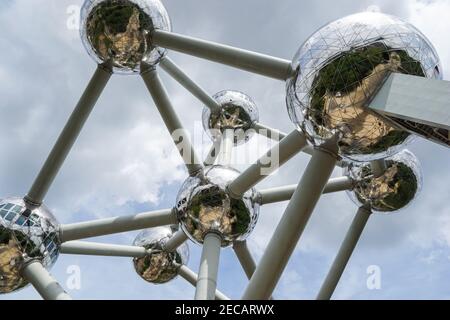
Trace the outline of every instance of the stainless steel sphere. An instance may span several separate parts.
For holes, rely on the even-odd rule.
[[[60,243],[59,234],[59,224],[47,208],[43,205],[38,208],[29,208],[22,198],[9,198],[0,200],[0,294],[10,293],[25,287],[28,283],[26,279],[22,277],[21,270],[24,264],[32,260],[37,259],[48,269],[52,267],[56,260],[59,254]]]
[[[153,65],[157,64],[166,53],[165,49],[153,45],[151,41],[151,32],[156,29],[171,31],[171,24],[167,11],[159,0],[86,0],[81,11],[81,35],[83,43],[90,56],[98,63],[111,62],[114,72],[126,74],[139,72],[141,62]]]
[[[306,41],[294,57],[292,66],[296,73],[287,83],[287,103],[291,120],[304,131],[313,145],[319,145],[338,132],[339,139],[340,155],[355,161],[368,161],[385,158],[399,151],[411,139],[409,134],[396,128],[368,110],[367,105],[390,73],[400,73],[432,78],[442,79],[442,71],[437,53],[425,36],[412,25],[395,17],[375,12],[365,12],[346,17],[331,23],[319,30]]]
[[[241,92],[228,90],[226,91],[222,91],[214,95],[213,98],[217,101],[221,108],[215,112],[211,112],[210,108],[204,107],[202,118],[203,126],[204,130],[208,133],[212,140],[216,140],[226,129],[233,129],[235,132],[235,144],[238,145],[246,142],[252,137],[255,132],[251,130],[255,122],[259,121],[259,113],[256,105],[250,97]]]
[[[246,193],[242,199],[235,199],[230,197],[226,190],[227,184],[238,176],[239,172],[233,169],[222,166],[214,166],[205,168],[204,174],[193,177],[189,177],[184,183],[178,195],[176,207],[180,223],[182,228],[192,241],[201,244],[206,234],[210,232],[216,232],[222,236],[222,247],[230,246],[235,240],[245,240],[254,228],[258,219],[259,207],[253,199],[255,191],[251,190]]]
[[[421,188],[422,182],[422,178],[419,161],[410,151],[405,150],[389,158],[385,159],[387,169],[382,176],[376,177],[374,174],[370,163],[351,163],[348,167],[344,169],[344,174],[350,177],[356,182],[354,190],[347,192],[350,197],[358,206],[365,205],[370,205],[373,211],[378,212],[391,212],[399,210],[406,207],[417,195]]]
[[[174,229],[170,227],[159,227],[142,231],[136,238],[133,244],[145,248],[150,252],[145,257],[132,259],[136,272],[146,281],[155,284],[161,284],[166,283],[175,278],[178,274],[179,266],[187,264],[189,257],[189,252],[188,245],[185,243],[180,246],[173,252],[167,252],[164,248],[165,243],[173,236]]]

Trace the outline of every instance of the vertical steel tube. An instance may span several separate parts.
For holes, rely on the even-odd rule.
[[[41,296],[44,300],[72,300],[71,298],[64,290],[59,284],[49,273],[43,266],[39,261],[30,261],[22,270],[22,275],[31,283]]]
[[[336,164],[337,145],[334,139],[329,141],[323,146],[315,151],[295,192],[270,241],[260,262],[247,287],[243,296],[243,300],[269,299],[279,280],[300,238],[313,211]]]
[[[217,233],[208,233],[204,238],[202,254],[199,272],[196,287],[195,300],[214,300],[217,286],[217,280],[222,239]]]
[[[364,207],[360,207],[348,231],[336,257],[326,278],[321,288],[317,297],[317,300],[329,300],[332,296],[346,267],[353,252],[364,229],[371,214],[371,210]]]
[[[180,265],[179,270],[179,275],[195,287],[197,284],[198,278],[197,274],[184,265]],[[215,295],[215,299],[218,300],[230,300],[227,296],[218,290],[216,290]]]
[[[226,129],[222,132],[221,141],[221,145],[220,150],[217,161],[219,162],[217,163],[224,166],[228,166],[231,164],[234,144],[234,140],[235,134],[233,129]]]
[[[173,107],[166,90],[156,70],[148,66],[143,66],[142,69],[141,75],[148,89],[165,124],[171,135],[173,140],[177,147],[183,159],[188,171],[191,176],[195,175],[201,171],[203,167],[197,156],[188,136],[188,133],[184,130],[178,117]]]
[[[202,88],[197,84],[186,74],[169,58],[165,57],[160,63],[161,68],[165,71],[180,84],[199,100],[204,103],[206,107],[210,108],[212,112],[220,109],[220,105]]]
[[[288,79],[293,72],[291,66],[291,61],[273,57],[266,55],[211,42],[161,30],[155,30],[152,35],[152,39],[153,43],[159,46],[205,59],[227,65],[265,76],[284,81]]]
[[[372,171],[375,177],[379,177],[383,175],[385,172],[387,168],[386,161],[382,159],[381,160],[377,160],[373,161],[370,163]]]
[[[111,67],[104,65],[99,65],[89,83],[77,105],[70,117],[39,173],[25,198],[26,201],[32,205],[39,206],[42,202],[57,174],[75,142],[94,107],[112,74]]]

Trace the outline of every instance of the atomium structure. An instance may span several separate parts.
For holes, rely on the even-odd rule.
[[[408,90],[406,83],[434,86],[447,85],[442,79],[442,70],[436,51],[423,34],[407,22],[381,13],[365,12],[349,16],[326,25],[305,42],[291,61],[173,33],[168,14],[160,0],[86,0],[81,13],[81,36],[87,51],[98,67],[37,177],[25,197],[0,200],[0,295],[13,292],[31,283],[44,299],[71,299],[47,271],[56,261],[59,254],[77,254],[128,257],[139,276],[152,285],[161,285],[181,276],[196,287],[195,300],[229,299],[216,288],[221,248],[232,246],[249,280],[241,299],[270,299],[320,196],[326,193],[346,191],[359,208],[353,222],[317,297],[321,299],[330,299],[371,214],[396,212],[410,204],[420,190],[422,181],[418,159],[404,148],[415,134],[449,145],[450,124],[397,113],[392,117],[390,93],[407,88],[399,105],[409,104],[406,109],[423,111],[429,104],[441,108],[429,95],[427,105],[414,103],[414,90]],[[59,224],[43,203],[52,183],[112,74],[133,74],[141,76],[185,164],[189,176],[181,187],[174,208],[72,224]],[[233,67],[285,82],[287,109],[294,126],[289,135],[259,123],[259,111],[252,99],[243,92],[225,90],[210,96],[169,58],[169,49]],[[200,160],[187,136],[182,138],[183,148],[179,148],[179,139],[173,133],[183,128],[159,75],[159,69],[164,70],[204,104],[202,119],[204,129],[212,140],[211,150],[204,161]],[[258,222],[259,206],[282,201],[289,203],[257,266],[245,242]],[[299,152],[309,153],[312,157],[298,185],[259,190],[254,187]],[[279,142],[259,160],[241,173],[229,165],[234,146],[248,143],[256,132]],[[142,231],[131,246],[94,243],[79,240],[136,230]],[[189,257],[187,240],[202,246],[202,255],[198,275],[186,266]],[[336,166],[343,167],[343,177],[329,179]],[[278,164],[267,168],[267,158]]]

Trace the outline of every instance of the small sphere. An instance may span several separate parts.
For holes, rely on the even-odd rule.
[[[81,25],[80,30],[83,43],[90,56],[98,63],[108,62],[112,64],[114,72],[125,74],[139,73],[141,62],[151,65],[157,64],[166,54],[166,50],[153,45],[151,39],[152,30],[158,29],[167,31],[171,31],[171,23],[166,10],[159,0],[86,0],[81,11]]]
[[[259,113],[256,105],[250,97],[240,92],[227,90],[228,91],[222,91],[214,95],[213,99],[217,101],[221,108],[217,111],[211,112],[210,108],[204,107],[202,118],[204,130],[208,133],[212,140],[216,140],[226,129],[233,129],[235,132],[235,144],[237,145],[245,143],[252,137],[255,132],[251,130],[255,122],[259,121]]]
[[[161,284],[166,283],[178,276],[178,272],[179,266],[187,264],[189,257],[189,251],[187,243],[185,243],[180,246],[173,252],[167,252],[164,248],[166,242],[172,237],[175,230],[170,227],[158,227],[156,228],[148,229],[141,232],[136,238],[133,245],[143,247],[149,251],[149,254],[141,258],[134,258],[133,262],[136,272],[146,281],[155,284]]]
[[[353,191],[346,191],[349,196],[358,206],[365,205],[370,205],[373,211],[383,213],[396,211],[406,207],[417,195],[421,189],[422,179],[419,161],[410,151],[405,150],[389,158],[385,159],[386,167],[384,174],[378,177],[374,176],[370,163],[351,163],[348,167],[344,168],[344,174],[352,178],[356,183]]]
[[[0,201],[0,294],[10,293],[18,290],[26,286],[28,282],[21,274],[21,270],[27,262],[37,259],[42,263],[45,268],[50,269],[56,261],[59,254],[60,243],[59,232],[59,224],[47,208],[43,205],[37,208],[32,208],[28,206],[22,198],[7,198]]]
[[[433,46],[425,36],[412,25],[395,17],[375,12],[365,12],[346,17],[331,23],[319,30],[308,39],[294,57],[292,67],[296,74],[287,83],[287,103],[291,120],[305,132],[310,142],[316,146],[338,133],[339,152],[341,156],[354,161],[368,161],[385,158],[401,150],[412,138],[408,133],[398,129],[383,118],[369,111],[367,106],[390,73],[400,73],[430,78],[442,79],[442,71],[438,56]]]
[[[253,189],[249,191],[240,199],[231,198],[226,189],[227,184],[232,181],[239,175],[239,171],[223,166],[217,165],[205,168],[204,173],[193,177],[189,177],[184,183],[178,195],[176,209],[181,226],[191,240],[198,244],[202,244],[206,234],[212,232],[219,233],[222,237],[222,246],[226,247],[237,241],[246,239],[254,228],[258,219],[259,207],[257,203],[253,200],[255,193]]]

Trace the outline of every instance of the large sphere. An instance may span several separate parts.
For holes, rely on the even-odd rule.
[[[365,12],[346,17],[326,25],[309,38],[300,49],[293,60],[293,69],[297,71],[287,84],[287,101],[290,117],[306,134],[312,144],[319,145],[338,132],[339,139],[340,155],[354,161],[367,161],[384,158],[396,153],[411,139],[409,134],[396,128],[368,110],[367,106],[390,73],[400,73],[432,78],[442,78],[439,59],[433,46],[420,31],[410,24],[392,16],[374,12]]]
[[[139,72],[141,62],[152,65],[157,64],[166,53],[165,49],[153,45],[151,41],[151,32],[156,29],[171,31],[171,25],[169,17],[162,3],[158,0],[86,0],[81,11],[81,36],[85,47],[90,55],[97,63],[110,62],[115,72],[127,74]]]
[[[239,172],[233,169],[222,166],[214,166],[205,168],[204,173],[194,177],[189,177],[184,183],[178,195],[176,208],[182,228],[193,242],[202,244],[206,233],[215,232],[222,236],[222,246],[225,247],[230,245],[235,241],[246,239],[255,226],[258,218],[259,208],[253,199],[255,191],[251,190],[244,194],[243,198],[239,199],[234,199],[227,193],[226,188],[227,184],[238,176]]]
[[[174,229],[167,227],[158,227],[156,228],[148,229],[141,232],[136,238],[134,242],[134,246],[139,246],[149,250],[149,254],[141,258],[134,258],[133,261],[136,272],[146,281],[155,284],[161,284],[166,283],[175,278],[178,274],[179,266],[187,264],[189,257],[189,252],[188,245],[185,243],[180,246],[173,252],[168,252],[164,249],[165,243],[172,237]]]
[[[37,259],[48,269],[54,264],[59,254],[60,243],[59,232],[59,226],[55,218],[46,207],[42,205],[38,208],[29,208],[22,198],[9,198],[0,200],[0,294],[13,292],[25,287],[28,283],[26,279],[22,277],[21,270],[24,264],[32,260]]]
[[[210,108],[204,107],[202,118],[204,129],[213,140],[216,140],[226,129],[233,129],[235,132],[235,144],[238,145],[246,142],[251,138],[255,130],[251,130],[255,122],[259,121],[259,113],[256,105],[251,98],[243,93],[236,91],[226,90],[228,91],[222,91],[214,95],[213,98],[217,101],[221,108],[217,111],[211,112]]]
[[[370,205],[373,211],[378,212],[391,212],[399,210],[406,207],[417,195],[421,189],[422,179],[419,161],[410,151],[405,150],[389,158],[385,159],[387,169],[384,174],[378,177],[374,176],[370,163],[351,163],[348,167],[344,169],[344,174],[350,177],[356,182],[353,190],[347,192],[350,197],[358,206],[365,205]]]

